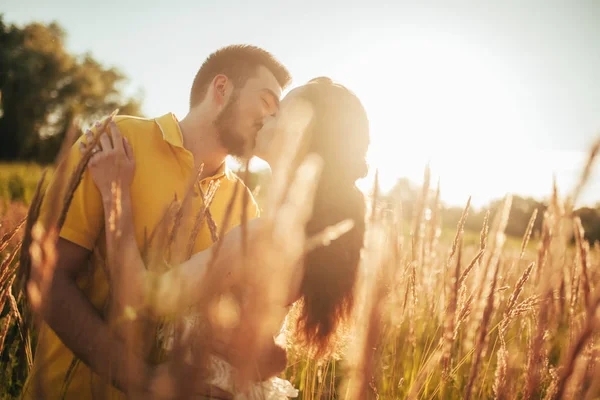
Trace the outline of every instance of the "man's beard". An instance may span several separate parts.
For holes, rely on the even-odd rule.
[[[247,157],[251,148],[253,148],[254,143],[249,143],[249,140],[236,130],[235,123],[238,119],[239,108],[238,107],[238,95],[234,92],[230,100],[217,117],[214,122],[216,128],[218,133],[218,138],[223,146],[231,156],[242,158]]]

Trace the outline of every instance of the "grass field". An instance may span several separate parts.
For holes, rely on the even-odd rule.
[[[5,206],[12,202],[22,202],[28,205],[35,191],[37,183],[39,180],[45,167],[33,163],[29,164],[6,164],[0,163],[0,200]],[[51,173],[52,166],[48,170]]]
[[[424,219],[424,211],[401,222],[392,214],[375,211],[369,222],[353,320],[338,343],[341,351],[339,359],[314,361],[290,337],[289,344],[289,366],[284,375],[300,389],[302,399],[405,399],[471,399],[486,398],[509,399],[597,399],[600,393],[597,307],[600,302],[600,246],[591,247],[583,241],[578,220],[572,216],[570,203],[555,196],[546,215],[532,216],[545,219],[540,240],[531,240],[530,231],[522,238],[506,238],[503,232],[510,214],[510,198],[506,199],[503,211],[491,216],[480,232],[463,232],[461,221],[455,231],[442,229],[436,216],[439,206],[433,198],[420,198],[418,210],[431,209],[432,218]],[[16,324],[24,310],[11,306],[11,295],[18,300],[17,288],[10,289],[6,277],[16,272],[16,263],[4,261],[0,274],[0,304],[5,304],[0,321],[1,398],[15,398],[26,372],[26,352]],[[41,170],[39,166],[0,166],[0,190],[5,201],[0,216],[2,223],[0,234],[8,233],[25,214],[24,203],[31,201]],[[1,258],[6,261],[18,243],[14,240],[2,251]],[[293,311],[288,323],[293,333]],[[571,234],[576,236],[575,246],[570,244]]]

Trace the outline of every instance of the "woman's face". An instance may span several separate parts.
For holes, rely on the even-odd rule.
[[[289,92],[280,103],[279,111],[274,116],[270,116],[265,119],[263,126],[257,134],[256,143],[254,150],[254,155],[264,160],[270,164],[276,161],[277,157],[281,156],[283,151],[290,148],[289,146],[294,149],[298,146],[300,140],[313,115],[313,109],[311,103],[300,95],[304,87],[301,86]]]

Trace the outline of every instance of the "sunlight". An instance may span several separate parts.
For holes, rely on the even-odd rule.
[[[371,172],[368,178],[359,183],[361,187],[371,187],[375,169],[379,170],[382,190],[389,190],[400,176],[420,183],[426,163],[432,163],[432,184],[441,179],[443,200],[450,203],[463,204],[476,187],[479,203],[485,203],[505,190],[523,186],[518,181],[525,182],[518,173],[512,176],[511,186],[494,187],[498,182],[490,182],[489,176],[508,172],[505,160],[518,138],[526,134],[518,102],[510,89],[518,83],[496,62],[475,45],[471,48],[467,47],[471,41],[447,36],[408,38],[399,43],[382,43],[362,59],[374,61],[378,66],[375,76],[372,62],[352,60],[352,71],[345,74],[367,109],[371,123],[372,141],[368,156]],[[382,81],[377,77],[390,77]]]

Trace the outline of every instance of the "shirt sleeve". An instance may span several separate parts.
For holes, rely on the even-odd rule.
[[[102,201],[100,193],[93,181],[90,172],[86,169],[79,184],[73,195],[60,236],[65,239],[89,250],[93,249],[98,238],[101,233],[104,222]],[[71,179],[82,156],[78,144],[85,139],[83,135],[70,149],[66,157],[57,168],[46,190],[43,203],[40,210],[40,220],[47,228],[51,220],[57,218],[66,201],[68,184]]]

